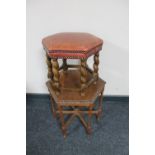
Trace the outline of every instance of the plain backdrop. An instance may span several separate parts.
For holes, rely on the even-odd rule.
[[[129,51],[129,37],[128,33],[129,29],[129,11],[128,0],[64,0],[66,1],[58,0],[27,0],[27,26],[27,33],[26,56],[27,54],[26,63],[26,70],[27,74],[26,79],[27,79],[26,88],[27,93],[48,93],[45,83],[47,80],[47,68],[45,60],[45,53],[41,44],[42,39],[48,35],[53,34],[59,32],[86,32],[91,33],[103,39],[104,43],[102,51],[100,51],[100,55],[99,76],[107,82],[105,92],[106,95],[128,95],[129,91],[128,90],[128,76],[129,68],[128,70],[129,61],[128,63]],[[92,57],[88,61],[88,65],[92,66],[93,62]]]
[[[43,28],[39,33],[39,24],[47,28],[46,23],[42,23],[43,18],[39,21],[40,11],[44,14],[43,10],[45,3],[50,1],[43,0],[41,7],[39,0],[33,1],[27,0],[27,18],[30,17],[27,21],[27,30],[33,27],[29,26],[29,24],[35,24],[33,31],[27,33],[27,66],[25,62],[26,52],[26,33],[25,31],[26,27],[25,16],[26,18],[25,2],[20,0],[6,1],[1,1],[0,10],[1,27],[0,30],[0,42],[1,40],[0,49],[1,49],[0,56],[0,68],[1,72],[0,81],[0,120],[1,124],[0,133],[0,147],[1,145],[0,154],[5,155],[11,154],[12,155],[26,155],[26,115],[25,84],[26,79],[25,72],[25,68],[27,67],[27,86],[29,84],[26,91],[30,90],[30,78],[28,80],[28,76],[32,75],[31,91],[35,84],[38,90],[43,89],[46,91],[44,84],[40,87],[40,83],[36,84],[35,80],[42,79],[40,82],[43,83],[47,79],[43,73],[47,71],[46,70],[42,56],[41,49],[40,39],[48,33],[47,30],[53,34],[52,28],[48,29]],[[155,54],[154,38],[155,34],[155,22],[154,17],[155,11],[154,7],[155,5],[155,1],[149,0],[130,0],[129,11],[130,9],[129,21],[130,33],[129,37],[130,47],[129,45],[130,53],[130,75],[129,73],[130,81],[129,83],[130,87],[130,106],[129,113],[130,119],[129,118],[130,125],[129,142],[130,149],[129,151],[131,155],[154,155],[155,153],[154,145],[155,135],[155,111],[154,113],[155,105],[154,89],[155,83],[155,75],[154,71],[155,61],[154,62]],[[123,32],[117,28],[117,31],[113,31],[118,24],[124,28],[128,25],[123,22],[120,25],[118,22],[114,22],[114,25],[110,25],[103,20],[108,20],[109,14],[97,14],[100,16],[105,16],[105,19],[100,19],[99,23],[84,24],[89,22],[84,22],[83,27],[87,27],[87,29],[94,29],[95,34],[99,35],[105,39],[104,49],[102,53],[104,60],[103,65],[99,68],[104,72],[103,77],[108,82],[106,88],[106,93],[110,92],[111,93],[114,87],[112,86],[118,86],[117,82],[110,83],[106,73],[109,65],[106,63],[110,63],[115,68],[111,61],[115,59],[107,53],[117,53],[117,51],[110,51],[111,46],[107,47],[107,41],[115,36],[115,43],[117,42],[119,37],[127,31]],[[128,22],[126,14],[128,14],[127,9],[128,9],[127,2],[123,1],[107,0],[107,2],[113,8],[108,11],[111,14],[118,19],[109,19],[114,21],[119,20],[116,14],[122,9],[118,8],[113,14],[114,7],[120,5],[126,8],[120,15],[119,18],[125,14],[126,22]],[[105,1],[87,1],[87,5],[84,13],[87,13],[90,3],[93,3],[94,7],[91,11],[104,13],[104,8],[106,11]],[[35,19],[33,15],[28,16],[32,10],[33,12],[37,11],[29,6],[31,5],[37,7],[39,6],[38,12],[35,13]],[[83,3],[87,0],[82,1],[78,0],[78,4],[76,10],[80,10],[80,2]],[[99,30],[93,27],[95,26],[99,28],[101,21],[104,22]],[[53,19],[48,19],[55,21],[58,14],[59,14],[57,10],[57,15],[55,14]],[[34,76],[39,70],[40,77]],[[122,84],[119,88],[119,93],[122,92]],[[125,37],[120,41],[122,42],[129,38]],[[67,0],[65,2],[59,1],[61,7],[62,3],[67,3]],[[56,25],[54,30],[59,27],[60,28],[60,25]],[[119,61],[124,58],[121,54]],[[37,38],[39,35],[39,39],[33,40],[31,38]],[[93,20],[100,17],[91,17]],[[113,28],[108,31],[108,26]],[[63,4],[65,8],[72,6],[67,6]],[[121,63],[123,65],[129,65],[126,63]],[[35,58],[30,58],[32,54]],[[70,3],[74,6],[72,0]],[[121,72],[123,77],[125,73]],[[124,47],[124,43],[120,45]],[[40,60],[36,57],[39,56]],[[59,8],[57,3],[57,9]],[[61,28],[64,28],[62,24]],[[36,45],[34,46],[34,40]],[[109,73],[108,76],[112,76]],[[105,31],[106,24],[107,26]]]

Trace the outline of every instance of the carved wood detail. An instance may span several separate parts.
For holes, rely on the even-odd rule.
[[[63,71],[67,71],[68,67],[67,64],[67,59],[63,59]]]
[[[55,89],[56,95],[59,95],[60,89],[59,76],[59,65],[57,59],[53,59],[51,60],[52,66],[53,76],[53,80]]]
[[[83,90],[86,86],[87,78],[87,74],[86,65],[87,67],[86,63],[86,59],[81,59],[81,68],[80,69],[81,75],[80,79],[81,77],[80,81],[81,79],[81,95],[84,96],[85,95]]]
[[[46,61],[48,69],[48,72],[47,77],[52,80],[53,76],[52,68],[51,59],[47,54],[46,52]]]
[[[98,53],[94,55],[94,62],[93,66],[94,70],[93,75],[96,80],[98,80],[98,75],[99,77],[98,73],[99,67],[98,68],[99,64],[99,53]]]

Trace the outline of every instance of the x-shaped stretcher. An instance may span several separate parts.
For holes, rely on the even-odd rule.
[[[59,104],[55,102],[52,96],[50,94],[51,104],[51,108],[53,115],[55,118],[59,118],[61,125],[62,132],[64,136],[64,139],[67,135],[67,129],[68,127],[74,119],[75,117],[79,118],[80,122],[81,122],[85,129],[88,134],[91,134],[92,130],[91,125],[91,118],[93,114],[95,114],[98,120],[101,115],[102,111],[102,106],[103,90],[102,91],[98,96],[99,98],[99,102],[96,110],[95,107],[95,103],[63,103]],[[88,121],[85,120],[84,115],[87,114],[88,116]],[[64,119],[64,115],[69,115],[68,119],[66,120]],[[66,107],[70,109],[65,109]]]

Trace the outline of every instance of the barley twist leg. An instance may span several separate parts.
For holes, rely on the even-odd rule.
[[[67,66],[67,59],[63,59],[63,71],[67,71],[68,67]]]
[[[51,59],[46,53],[46,61],[48,68],[48,73],[47,77],[52,80],[53,76],[52,69]]]
[[[81,95],[84,96],[85,94],[84,93],[84,89],[86,86],[87,76],[86,63],[86,59],[81,59],[81,66],[80,70],[81,74]]]
[[[91,134],[92,130],[91,125],[92,111],[93,106],[91,104],[88,108],[88,125],[87,130],[88,134]]]
[[[95,84],[98,79],[98,74],[99,66],[98,68],[99,62],[99,53],[98,53],[94,55],[94,63],[93,67],[94,69],[93,76],[95,80]]]
[[[53,59],[51,60],[52,66],[53,76],[53,80],[55,89],[56,95],[59,95],[60,91],[60,87],[59,78],[59,65],[57,59]]]

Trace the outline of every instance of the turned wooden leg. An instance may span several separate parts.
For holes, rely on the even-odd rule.
[[[86,63],[86,59],[81,59],[81,66],[80,70],[81,74],[81,94],[82,96],[86,95],[84,94],[84,90],[83,90],[86,86],[87,76]]]
[[[93,106],[91,105],[89,106],[88,115],[88,125],[87,130],[88,134],[91,134],[92,131],[91,124],[92,110]]]
[[[59,65],[57,59],[52,59],[51,61],[52,65],[53,77],[53,81],[55,89],[56,95],[59,95],[60,91],[60,87],[59,78]]]
[[[67,66],[67,60],[65,59],[63,59],[63,71],[67,71],[68,67]]]
[[[102,107],[103,95],[103,91],[102,91],[99,97],[99,103],[97,116],[97,120],[99,120],[100,115],[101,117],[102,111]]]
[[[56,118],[56,111],[55,106],[55,102],[52,96],[50,95],[51,106],[51,110],[54,118]]]
[[[48,73],[47,77],[52,80],[53,76],[52,69],[51,58],[49,57],[47,53],[46,54],[46,61],[48,68]]]
[[[66,138],[67,134],[67,131],[64,120],[63,110],[61,105],[58,106],[59,116],[60,114],[61,127],[64,138]]]
[[[98,79],[98,73],[99,67],[98,69],[99,61],[99,53],[96,53],[94,56],[94,63],[93,67],[94,69],[93,76],[95,80],[95,84]]]

